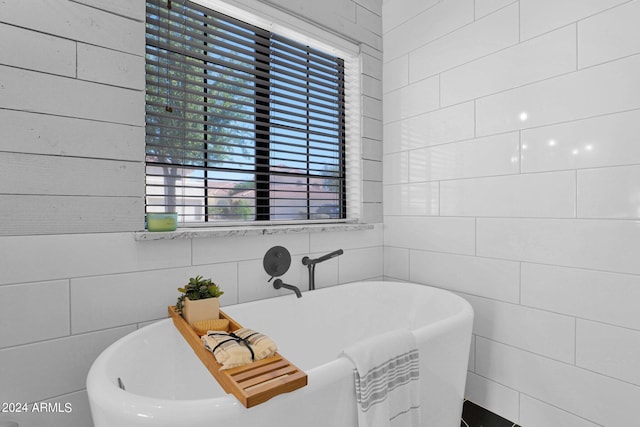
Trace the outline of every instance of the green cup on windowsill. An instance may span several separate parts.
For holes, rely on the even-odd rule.
[[[164,232],[175,231],[177,228],[177,213],[173,212],[171,213],[147,213],[147,227],[148,231],[153,232]]]

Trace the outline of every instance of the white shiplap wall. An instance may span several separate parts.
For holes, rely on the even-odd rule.
[[[0,422],[14,420],[22,426],[83,427],[92,425],[85,389],[86,374],[95,357],[110,343],[148,322],[165,317],[166,306],[175,302],[178,286],[196,273],[213,278],[224,287],[223,305],[280,295],[270,287],[262,267],[262,257],[269,247],[280,244],[290,249],[294,262],[286,280],[306,286],[308,276],[299,260],[306,255],[318,255],[342,247],[345,254],[318,267],[319,286],[383,277],[382,225],[370,230],[339,233],[300,234],[165,241],[136,241],[133,234],[144,226],[144,1],[46,0],[6,0],[0,4],[0,244],[0,368],[0,402],[71,402],[73,410],[68,414],[0,414]],[[362,210],[364,219],[373,224],[382,222],[382,100],[381,5],[379,0],[334,0],[315,5],[299,0],[278,0],[270,3],[360,44],[363,58]],[[233,3],[251,5],[254,0],[245,0]]]
[[[640,144],[638,137],[640,114],[640,0],[583,0],[387,0],[383,3],[385,276],[452,289],[471,301],[476,313],[467,387],[467,398],[525,427],[558,426],[587,427],[637,425],[635,410],[640,394],[640,312],[636,307],[640,292]]]
[[[27,2],[10,1],[4,3],[0,27],[0,122],[3,136],[0,148],[0,217],[4,219],[0,228],[0,235],[12,235],[126,231],[138,229],[143,225],[143,184],[140,180],[144,148],[139,142],[144,136],[144,47],[140,44],[144,37],[144,11],[136,2],[126,6],[130,19],[70,1],[43,1]]]

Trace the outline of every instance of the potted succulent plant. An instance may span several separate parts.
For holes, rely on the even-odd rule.
[[[204,279],[199,275],[193,278],[190,278],[188,283],[183,287],[177,289],[183,294],[178,297],[176,305],[176,310],[181,313],[185,320],[191,325],[195,322],[202,320],[216,319],[219,318],[219,298],[224,292],[210,279]]]

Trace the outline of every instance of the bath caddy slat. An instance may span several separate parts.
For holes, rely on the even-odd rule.
[[[168,312],[175,325],[196,354],[226,392],[234,395],[247,408],[260,404],[277,395],[295,390],[307,385],[307,375],[284,357],[277,353],[272,357],[227,370],[220,370],[221,366],[210,351],[205,348],[200,338],[190,325],[186,322],[173,306],[168,306]],[[243,327],[221,310],[219,317],[229,319],[230,331]]]

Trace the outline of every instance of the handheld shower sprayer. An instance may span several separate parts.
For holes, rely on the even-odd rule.
[[[302,258],[302,264],[308,267],[309,273],[309,290],[315,290],[315,268],[316,264],[317,264],[336,257],[341,255],[345,252],[341,249],[337,250],[332,252],[315,259],[311,259],[306,256]]]

